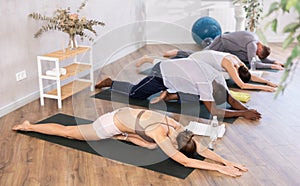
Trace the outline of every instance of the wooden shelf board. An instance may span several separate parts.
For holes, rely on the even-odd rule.
[[[73,50],[67,49],[65,50],[67,51],[60,50],[46,54],[45,54],[41,56],[48,57],[57,58],[61,61],[71,57],[73,57],[79,54],[86,52],[91,49],[88,47],[79,47]]]
[[[91,65],[87,64],[72,63],[71,65],[64,67],[66,70],[67,71],[66,75],[62,75],[60,78],[60,80],[63,80],[73,76],[75,76],[75,75],[87,70],[91,69]]]
[[[62,100],[63,100],[83,90],[91,86],[91,83],[87,82],[85,82],[76,80],[72,82],[65,85],[61,87],[61,94]],[[52,95],[57,95],[57,91],[56,89],[46,93]]]

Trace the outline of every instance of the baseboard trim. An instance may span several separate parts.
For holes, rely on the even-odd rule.
[[[35,92],[29,94],[24,97],[17,100],[12,103],[9,104],[1,108],[0,109],[0,117],[2,117],[11,112],[18,109],[27,104],[39,98],[40,94],[39,91],[35,91]]]

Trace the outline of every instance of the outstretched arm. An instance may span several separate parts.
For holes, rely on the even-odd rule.
[[[278,87],[278,85],[273,83],[272,82],[265,79],[261,77],[255,75],[251,75],[251,80],[254,82],[264,83],[269,86],[274,87]]]
[[[219,155],[212,151],[207,148],[203,150],[199,150],[201,149],[200,147],[201,145],[195,139],[195,141],[197,148],[197,153],[202,156],[206,158],[222,164],[227,166],[231,166],[243,171],[247,171],[247,168],[243,165],[229,161],[223,158]]]
[[[266,85],[257,85],[248,83],[244,83],[240,78],[236,67],[235,67],[233,62],[226,58],[224,58],[222,62],[222,65],[226,70],[233,81],[242,89],[253,89],[266,91],[270,92],[274,92],[275,91],[274,86],[276,85],[262,78],[260,78],[254,75],[251,75],[251,80],[255,82],[266,83],[268,84]],[[231,60],[236,60],[240,63],[243,63],[235,56],[231,56]]]
[[[234,177],[240,176],[243,174],[238,169],[232,166],[229,166],[212,163],[207,162],[191,158],[189,158],[183,154],[173,147],[172,143],[168,137],[161,135],[157,135],[153,138],[155,138],[155,140],[159,146],[164,152],[167,155],[175,161],[185,166],[186,167],[196,168],[200,169],[217,171],[223,174],[228,175]]]
[[[256,68],[265,69],[269,69],[282,70],[284,69],[282,64],[278,62],[275,63],[275,61],[272,63],[266,63],[262,61],[264,60],[260,61],[259,61],[255,63],[256,67]]]

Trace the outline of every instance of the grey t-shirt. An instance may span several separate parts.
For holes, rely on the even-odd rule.
[[[238,32],[234,32],[223,34],[214,39],[213,43],[205,49],[209,49],[223,52],[227,52],[236,55],[239,59],[240,57],[241,61],[249,63],[252,59],[254,57],[256,57],[257,45],[259,41],[257,35],[251,32],[247,31],[236,31]],[[274,60],[271,60],[266,58],[261,61],[256,63],[256,67],[259,68],[271,68],[271,63],[274,63]]]

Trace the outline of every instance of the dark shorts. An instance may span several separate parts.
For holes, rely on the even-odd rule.
[[[176,56],[172,57],[172,59],[185,58],[189,57],[193,52],[194,54],[194,51],[188,50],[180,50],[178,51]]]

